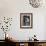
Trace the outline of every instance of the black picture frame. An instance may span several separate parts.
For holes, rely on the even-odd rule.
[[[20,13],[20,28],[28,28],[26,29],[31,28],[33,27],[33,14],[31,13]]]

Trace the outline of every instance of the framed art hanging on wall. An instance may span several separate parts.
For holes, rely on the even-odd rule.
[[[33,24],[33,14],[31,13],[20,13],[20,28],[32,28]]]

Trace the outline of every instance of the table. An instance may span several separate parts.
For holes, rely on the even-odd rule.
[[[45,43],[45,46],[46,46],[46,40],[43,40],[35,41],[23,40],[12,40],[14,41],[10,40],[5,40],[8,42],[6,43],[17,45],[15,46],[39,46]],[[22,45],[22,44],[23,44],[24,45]]]

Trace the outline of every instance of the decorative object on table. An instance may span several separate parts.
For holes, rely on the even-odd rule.
[[[32,5],[32,7],[36,8],[40,7],[44,2],[45,4],[45,0],[29,0],[30,5]]]
[[[29,37],[29,41],[32,41],[32,38]]]
[[[32,38],[35,40],[33,41],[38,41],[36,36],[35,34]]]
[[[5,39],[6,37],[6,32],[10,30],[10,27],[12,23],[12,18],[6,17],[4,17],[2,27],[1,28],[3,32],[4,30],[5,35]]]
[[[33,24],[33,14],[31,13],[20,13],[20,28],[32,28]]]

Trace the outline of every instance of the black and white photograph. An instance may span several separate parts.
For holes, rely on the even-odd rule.
[[[31,13],[20,13],[20,28],[32,28],[32,22],[33,14]]]

